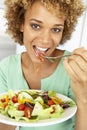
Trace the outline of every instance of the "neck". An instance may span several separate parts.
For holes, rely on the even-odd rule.
[[[33,71],[31,72],[37,73],[42,72],[50,66],[54,64],[52,63],[47,61],[40,63],[42,62],[38,63],[40,62],[33,62],[29,57],[27,53],[23,53],[22,56],[22,61],[23,67],[24,65],[27,69],[31,69]]]

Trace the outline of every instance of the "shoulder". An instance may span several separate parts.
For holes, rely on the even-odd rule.
[[[14,67],[19,61],[20,63],[21,58],[21,54],[14,54],[16,55],[12,55],[5,58],[0,61],[0,70],[1,68],[6,69],[11,66],[13,65]]]
[[[21,56],[21,54],[14,54],[16,55],[12,55],[5,58],[0,61],[0,65],[6,63],[14,61],[17,61]]]

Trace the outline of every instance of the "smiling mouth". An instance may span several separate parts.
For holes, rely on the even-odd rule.
[[[42,55],[47,55],[47,53],[50,48],[45,48],[34,45],[33,47],[36,57],[39,57],[37,58],[41,60],[39,61],[44,61],[44,57],[43,59]]]
[[[39,53],[40,55],[40,53],[44,55],[46,55],[46,54],[49,49],[50,48],[44,48],[37,46],[34,45],[33,48],[35,52],[35,53],[37,57]]]

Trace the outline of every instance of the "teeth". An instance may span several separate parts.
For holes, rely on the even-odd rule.
[[[41,51],[45,51],[49,48],[47,48],[35,47],[39,50]]]

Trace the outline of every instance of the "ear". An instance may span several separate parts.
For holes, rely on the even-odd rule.
[[[20,27],[20,31],[23,32],[24,32],[24,26],[22,22],[22,25]]]

